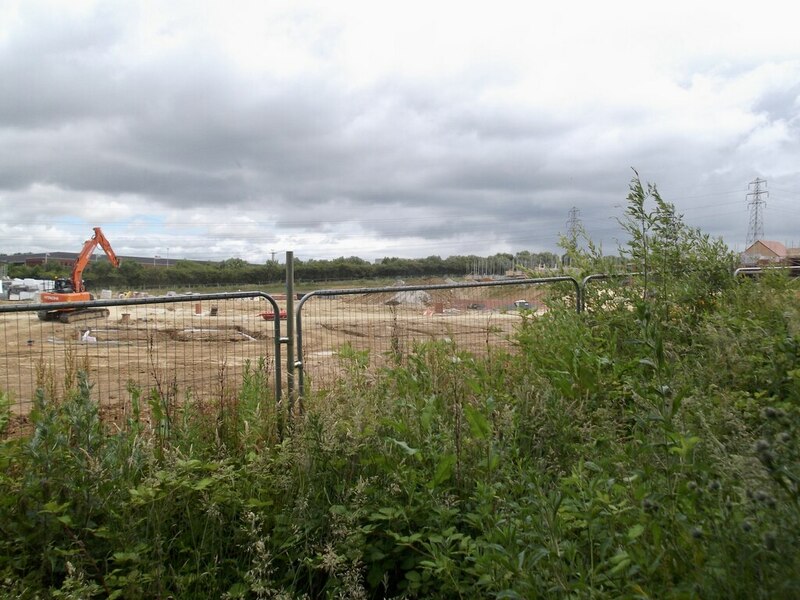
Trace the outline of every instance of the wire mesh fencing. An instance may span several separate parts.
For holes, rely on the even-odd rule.
[[[131,394],[147,397],[156,392],[158,396],[178,402],[197,401],[225,402],[237,395],[246,372],[257,376],[274,390],[276,399],[281,398],[280,335],[279,305],[271,296],[258,292],[233,293],[102,301],[64,305],[8,305],[0,307],[0,339],[4,347],[0,363],[0,389],[10,397],[12,414],[25,416],[32,408],[37,390],[42,389],[48,398],[59,399],[75,387],[78,371],[86,371],[92,386],[92,396],[98,403],[105,418],[115,420],[129,411]],[[62,311],[51,320],[42,320],[44,309]]]
[[[348,361],[360,361],[365,369],[379,369],[412,351],[416,343],[445,339],[456,348],[478,355],[513,347],[513,334],[524,316],[544,311],[547,294],[566,296],[579,309],[579,284],[572,277],[552,277],[537,279],[512,280],[316,291],[303,297],[297,307],[297,347],[300,393],[329,388],[345,375]]]
[[[513,347],[513,334],[525,316],[544,311],[547,295],[556,295],[580,308],[579,283],[570,277],[318,291],[307,294],[296,304],[294,341],[280,334],[289,330],[285,302],[258,291],[166,297],[118,299],[80,303],[37,305],[16,304],[0,306],[0,340],[4,350],[0,359],[0,390],[11,399],[12,414],[25,416],[32,409],[38,389],[49,398],[62,398],[75,387],[79,371],[86,372],[93,387],[91,392],[106,421],[124,420],[134,395],[170,399],[177,403],[196,402],[225,403],[235,398],[247,378],[257,377],[260,386],[268,386],[277,404],[286,393],[291,408],[295,393],[333,386],[347,371],[344,361],[357,357],[371,369],[381,367],[413,351],[416,343],[446,339],[458,349],[479,355]],[[98,310],[94,315],[41,320],[41,310]],[[286,355],[294,344],[297,360]],[[296,368],[299,372],[299,390],[295,390]]]
[[[106,300],[58,305],[0,304],[0,393],[10,400],[13,415],[29,414],[39,389],[49,398],[63,398],[76,384],[79,371],[88,372],[93,394],[107,420],[121,418],[129,408],[133,394],[191,401],[225,402],[235,397],[248,377],[269,390],[277,404],[286,390],[292,408],[297,380],[300,396],[311,389],[324,390],[341,381],[356,360],[367,370],[381,368],[409,354],[419,342],[447,340],[457,349],[477,355],[514,348],[513,335],[523,318],[543,311],[548,297],[571,303],[579,313],[585,309],[588,285],[638,276],[630,272],[618,275],[594,274],[580,282],[569,276],[544,278],[315,291],[303,296],[296,306],[294,321],[286,321],[286,301],[258,291]],[[40,319],[41,310],[76,310],[104,309],[92,318]],[[800,266],[785,268],[742,268],[732,274],[751,276],[780,269],[794,275]],[[297,357],[287,354],[295,348]],[[291,323],[297,331],[291,336]]]

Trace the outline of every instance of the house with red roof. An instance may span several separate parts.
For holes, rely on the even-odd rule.
[[[788,248],[780,242],[767,240],[757,240],[741,254],[742,264],[748,266],[769,265],[796,264],[800,263],[800,248]]]

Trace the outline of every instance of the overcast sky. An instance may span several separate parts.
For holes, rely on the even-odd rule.
[[[621,216],[633,168],[657,187],[688,221],[742,251],[749,227],[748,183],[760,176],[771,191],[762,215],[765,238],[800,246],[800,48],[796,11],[789,2],[574,2],[494,2],[206,1],[120,2],[1,0],[0,9],[0,252],[77,251],[95,226],[101,226],[118,254],[221,260],[232,256],[258,263],[291,249],[302,259],[358,255],[365,258],[556,250],[573,205],[589,235],[612,254],[622,233],[615,219]]]

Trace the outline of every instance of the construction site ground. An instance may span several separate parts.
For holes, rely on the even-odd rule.
[[[252,369],[263,360],[273,386],[276,355],[274,322],[261,318],[260,313],[273,310],[269,303],[260,298],[200,302],[188,297],[184,303],[110,307],[109,317],[75,323],[41,322],[34,312],[0,313],[0,338],[4,348],[0,389],[10,395],[12,416],[23,426],[39,387],[49,396],[59,398],[74,385],[78,370],[87,371],[104,418],[117,422],[130,414],[132,394],[142,393],[142,405],[153,389],[176,404],[188,401],[229,402],[237,396],[247,364]],[[416,342],[446,339],[457,349],[482,354],[493,348],[511,347],[511,336],[523,317],[513,305],[522,292],[514,287],[436,290],[398,300],[392,293],[311,297],[302,308],[302,341],[304,377],[308,388],[321,389],[335,382],[342,372],[341,349],[346,346],[355,351],[369,351],[370,367],[380,367],[391,353],[410,352]],[[542,288],[528,288],[525,292],[534,315],[541,307]],[[280,344],[282,378],[281,387],[286,390],[286,344]],[[279,321],[280,335],[286,336],[287,321]]]

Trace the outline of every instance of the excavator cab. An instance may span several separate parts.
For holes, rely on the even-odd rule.
[[[64,278],[59,278],[54,280],[54,292],[59,293],[71,293],[75,292],[71,280]]]

